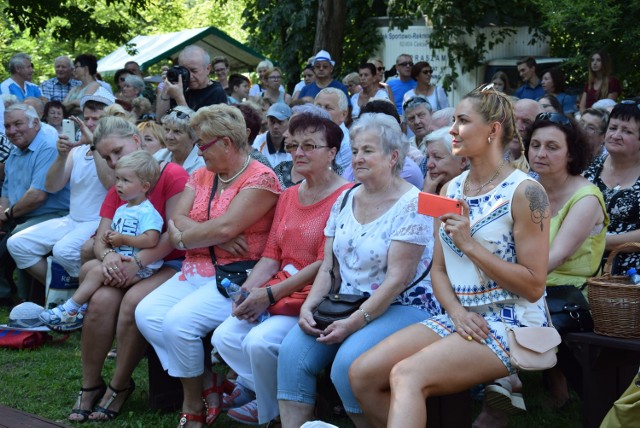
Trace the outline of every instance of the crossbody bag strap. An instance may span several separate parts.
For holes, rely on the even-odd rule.
[[[333,270],[337,262],[335,255],[332,250],[332,266],[329,272],[331,279],[331,284],[330,295],[335,293],[339,290],[335,290],[336,284],[336,280],[334,270]],[[345,206],[348,200],[350,193],[357,187],[361,185],[361,183],[357,183],[346,192],[340,206],[339,212],[341,212]]]
[[[215,194],[217,190],[218,182],[218,176],[216,173],[212,187],[208,204],[207,215],[207,220],[211,219],[210,218],[210,213],[211,207]],[[214,246],[208,246],[211,260],[213,265],[216,266],[217,262],[216,256],[214,250]]]

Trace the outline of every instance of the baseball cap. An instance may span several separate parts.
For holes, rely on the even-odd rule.
[[[290,118],[292,114],[291,108],[285,103],[280,102],[274,104],[268,109],[267,113],[267,117],[271,116],[281,121],[285,120]]]
[[[84,106],[87,101],[94,101],[105,104],[107,106],[114,104],[116,100],[113,94],[112,94],[104,88],[100,86],[93,94],[82,96],[80,104],[82,111],[84,108]]]

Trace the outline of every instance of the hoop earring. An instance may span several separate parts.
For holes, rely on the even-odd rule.
[[[488,137],[488,144],[491,145],[492,143],[492,141],[490,137]]]

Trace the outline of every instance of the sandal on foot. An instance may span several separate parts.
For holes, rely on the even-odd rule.
[[[135,389],[135,384],[132,378],[131,382],[129,387],[121,389],[116,389],[110,384],[108,388],[112,391],[110,397],[106,402],[105,406],[96,406],[94,412],[106,416],[106,418],[95,418],[89,420],[96,421],[107,421],[112,420],[118,417],[120,412],[122,408],[126,402],[130,397]],[[129,392],[123,401],[118,411],[111,410],[109,407],[118,396],[118,395],[127,391]]]
[[[485,400],[487,405],[491,408],[509,415],[515,415],[526,411],[526,408],[522,394],[518,392],[513,392],[510,382],[502,379],[498,379],[492,384],[485,387]]]
[[[223,398],[223,393],[231,393],[235,387],[233,383],[225,379],[218,385],[218,373],[212,373],[213,386],[202,391],[202,396],[206,409],[205,413],[206,415],[206,425],[212,425],[222,412]],[[206,399],[210,394],[218,394],[219,400],[217,407],[211,407],[208,403]]]
[[[87,421],[90,414],[92,413],[95,406],[98,401],[103,396],[106,391],[106,386],[103,380],[100,385],[94,387],[88,388],[81,388],[78,394],[77,402],[79,402],[79,407],[82,406],[83,393],[87,392],[91,392],[98,391],[98,393],[92,401],[90,405],[90,409],[73,408],[68,420],[77,422],[82,423]],[[82,419],[73,419],[69,418],[73,415],[78,415],[82,416]]]
[[[203,424],[205,424],[205,414],[203,413],[199,414],[181,413],[179,423],[179,427],[184,427],[187,423],[191,422],[195,422]]]

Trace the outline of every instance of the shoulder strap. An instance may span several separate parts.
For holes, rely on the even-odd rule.
[[[336,264],[336,260],[335,255],[332,250],[333,261],[331,270],[329,272],[331,279],[331,286],[330,293],[333,294],[336,285],[335,276],[333,269]],[[361,183],[357,183],[346,192],[341,203],[339,211],[340,212],[342,211],[346,204],[349,196],[352,191],[357,187],[361,185]]]
[[[208,205],[207,214],[207,220],[211,219],[210,218],[210,211],[213,199],[215,195],[217,189],[218,181],[218,176],[216,173],[214,180],[211,191]],[[214,267],[217,263],[217,261],[214,250],[214,246],[208,246],[211,260]]]

